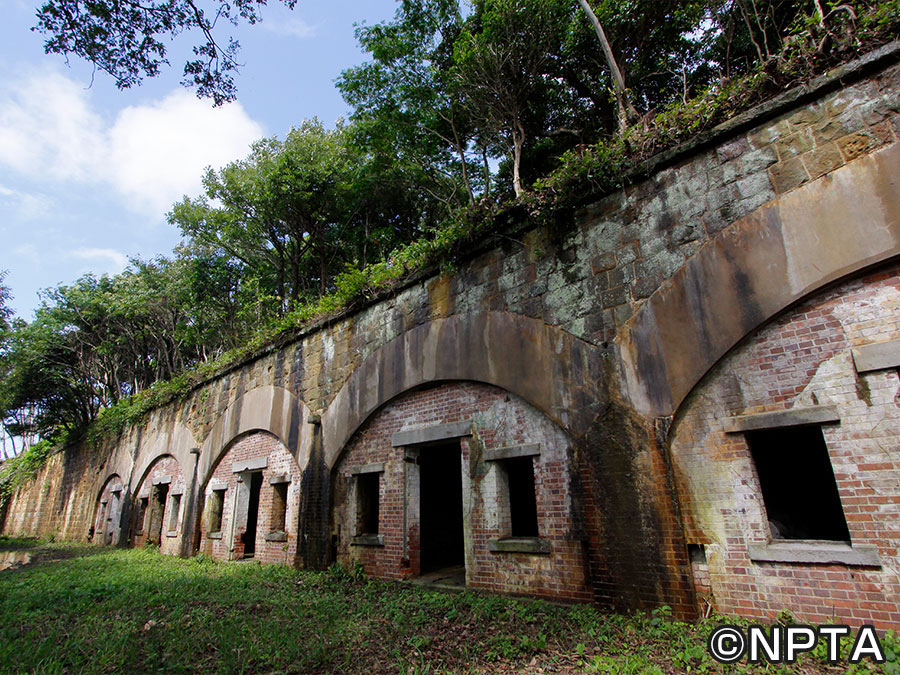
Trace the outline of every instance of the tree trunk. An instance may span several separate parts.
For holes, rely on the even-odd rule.
[[[596,15],[586,0],[578,0],[591,22],[599,39],[604,56],[612,76],[618,112],[618,126],[620,132],[624,131],[630,122],[639,118],[639,114],[629,101],[624,79],[616,61],[604,31]]]

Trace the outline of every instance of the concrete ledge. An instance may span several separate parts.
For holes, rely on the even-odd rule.
[[[178,534],[177,531],[167,531],[166,533],[166,537],[171,538],[177,537]]]
[[[737,433],[775,428],[812,424],[835,423],[840,421],[840,417],[835,406],[818,406],[757,414],[735,416],[727,419],[724,424],[726,433]]]
[[[233,463],[233,467],[232,469],[233,473],[238,473],[246,471],[259,470],[263,469],[267,467],[267,457],[259,457],[252,459]]]
[[[287,542],[287,536],[286,532],[282,531],[273,531],[275,532],[270,532],[265,535],[265,541],[276,542]]]
[[[464,422],[452,423],[402,431],[394,433],[392,437],[392,447],[419,444],[472,435],[472,421]]]
[[[163,476],[152,480],[152,485],[156,485],[169,484],[172,482],[172,478],[171,474],[166,476]]]
[[[489,551],[496,553],[504,553],[508,552],[515,553],[546,554],[550,554],[550,545],[548,540],[535,537],[505,537],[507,538],[493,539],[488,540],[488,545]]]
[[[494,449],[484,451],[483,458],[484,461],[496,461],[520,457],[537,456],[541,455],[540,444],[528,444]]]
[[[207,489],[206,494],[210,494],[215,491],[223,491],[227,490],[228,482],[216,479],[209,482]]]
[[[272,476],[269,480],[269,484],[271,485],[288,483],[292,483],[292,477],[288,474],[283,474],[281,475]]]
[[[221,531],[217,531],[215,532],[211,532],[207,533],[206,537],[209,539],[220,540],[223,538],[222,532]]]
[[[767,544],[749,545],[750,559],[755,562],[771,562],[809,564],[839,564],[854,566],[881,567],[876,545],[855,545],[827,542],[799,541],[779,541]]]
[[[355,471],[353,471],[351,475],[355,475],[375,473],[384,473],[384,462],[379,462],[377,463],[372,463],[365,465],[361,467]]]
[[[351,541],[351,546],[378,546],[382,547],[385,545],[384,540],[384,535],[378,534],[364,534],[355,536]]]
[[[854,362],[857,372],[861,373],[873,371],[900,367],[900,340],[889,341],[864,345],[853,349],[852,353]]]

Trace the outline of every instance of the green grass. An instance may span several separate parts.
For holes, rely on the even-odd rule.
[[[32,564],[0,572],[0,672],[54,673],[147,672],[298,673],[499,673],[538,672],[607,673],[830,672],[819,655],[809,655],[792,667],[720,667],[706,654],[705,640],[715,621],[693,624],[673,621],[666,610],[631,616],[605,615],[586,605],[569,606],[472,592],[452,593],[429,591],[403,584],[369,580],[334,568],[326,572],[307,572],[274,565],[218,563],[202,556],[187,560],[163,556],[150,549],[121,550],[12,539],[0,536],[0,550],[30,551]]]

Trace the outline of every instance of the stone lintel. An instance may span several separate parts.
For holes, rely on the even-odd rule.
[[[226,481],[221,480],[217,479],[214,479],[209,482],[207,490],[207,494],[210,494],[215,491],[222,491],[226,490],[228,485]]]
[[[538,456],[541,454],[540,443],[504,447],[484,451],[483,458],[484,461],[496,461],[521,457]]]
[[[861,544],[853,546],[835,542],[794,541],[790,542],[779,541],[766,544],[749,545],[750,559],[755,562],[768,562],[822,564],[841,564],[851,566],[881,567],[876,545]]]
[[[854,348],[852,352],[854,362],[857,372],[861,373],[873,371],[900,367],[900,340],[894,340],[883,342],[873,343]]]
[[[392,435],[392,447],[420,444],[472,435],[472,422],[468,421],[451,423],[397,432]]]
[[[506,552],[517,553],[546,554],[550,554],[550,545],[548,540],[535,537],[504,537],[506,538],[492,539],[488,540],[489,551],[496,553],[502,553]]]
[[[214,532],[208,532],[206,536],[209,539],[222,540],[223,536],[221,531],[216,531]]]
[[[384,535],[380,534],[364,534],[360,535],[356,535],[351,541],[351,546],[378,546],[383,547],[385,544],[384,539]]]
[[[114,485],[110,488],[110,492],[114,493],[118,492],[122,492],[124,486],[120,483]]]
[[[356,475],[374,473],[384,473],[384,462],[377,462],[364,465],[352,472],[352,475]]]
[[[836,406],[826,405],[771,412],[736,416],[725,419],[725,433],[735,433],[811,424],[835,423],[841,421]]]
[[[265,539],[266,541],[277,542],[287,542],[287,533],[284,531],[274,531],[266,534]]]
[[[160,485],[169,484],[172,482],[172,478],[171,474],[166,476],[159,477],[152,480],[152,485]]]
[[[273,485],[278,484],[291,483],[292,481],[290,474],[282,474],[280,475],[272,476],[269,480],[269,484]]]
[[[232,469],[233,473],[240,473],[246,471],[260,470],[267,467],[267,456],[245,460],[233,463],[233,467]]]
[[[171,530],[166,532],[166,537],[171,538],[177,537],[177,531]]]
[[[170,496],[180,496],[184,494],[184,489],[183,487],[181,488],[177,488],[170,491]]]

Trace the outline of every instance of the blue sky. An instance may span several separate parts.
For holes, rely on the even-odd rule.
[[[68,66],[61,56],[43,54],[43,36],[30,31],[39,0],[4,0],[0,36],[0,269],[9,271],[5,282],[14,294],[12,306],[19,316],[28,320],[39,303],[38,290],[73,281],[85,273],[115,273],[124,269],[129,258],[168,255],[180,239],[178,229],[166,223],[165,213],[182,195],[199,195],[204,166],[218,167],[247,155],[250,143],[264,136],[283,136],[304,119],[316,117],[329,126],[348,111],[333,83],[342,70],[365,60],[354,38],[354,23],[376,23],[393,17],[397,0],[299,0],[293,13],[274,0],[263,11],[263,23],[230,29],[241,44],[242,71],[235,77],[239,102],[216,109],[179,85],[185,50],[189,49],[191,36],[186,34],[170,45],[171,68],[137,88],[120,92],[102,72],[92,78],[91,66],[72,58]],[[223,24],[222,41],[231,27]]]

